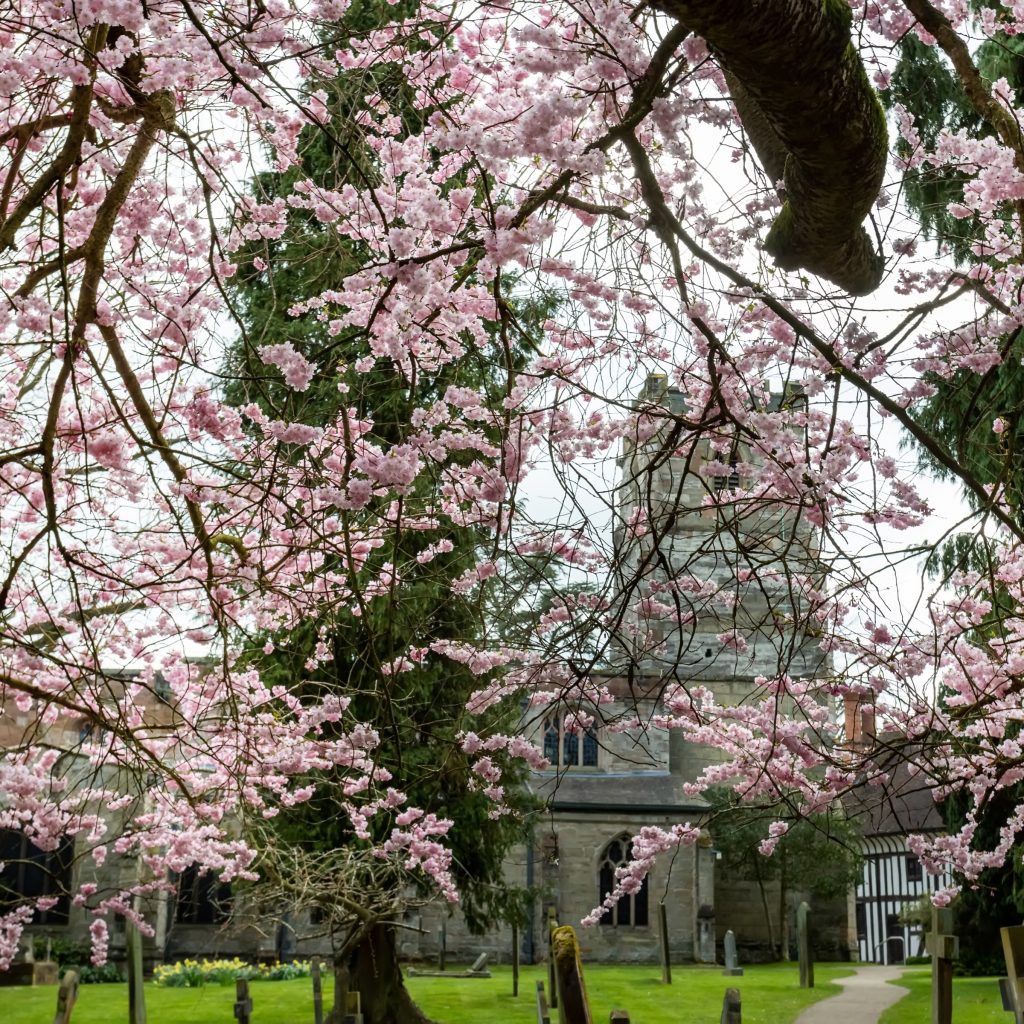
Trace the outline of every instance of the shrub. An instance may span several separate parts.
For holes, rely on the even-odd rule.
[[[80,984],[122,983],[127,980],[124,972],[118,967],[110,962],[99,968],[89,964],[80,965],[73,968],[78,971]]]

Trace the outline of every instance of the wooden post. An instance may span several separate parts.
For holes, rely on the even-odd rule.
[[[311,974],[313,994],[314,1024],[324,1024],[323,1019],[323,1002],[320,957],[313,957],[311,964]]]
[[[54,1024],[70,1024],[71,1014],[77,998],[79,977],[77,971],[71,970],[64,975],[58,990],[57,1007],[54,1019]]]
[[[236,980],[236,1001],[234,1005],[234,1015],[239,1024],[251,1024],[252,1001],[249,994],[249,982],[245,979],[240,978]]]
[[[1024,925],[1000,928],[1002,943],[1007,970],[1006,986],[1001,986],[1001,990],[1005,990],[1004,1007],[1014,1013],[1015,1024],[1024,1024]],[[1009,1006],[1005,1006],[1008,1000]]]
[[[662,983],[667,984],[672,984],[671,963],[667,917],[667,909],[665,904],[662,900],[659,904],[659,921],[662,969]]]
[[[953,961],[959,954],[958,938],[953,933],[953,912],[949,907],[932,907],[932,931],[926,936],[926,948],[932,958],[932,1024],[952,1024],[952,995]]]
[[[809,907],[806,902],[801,902],[797,914],[799,968],[800,988],[814,988],[813,952],[810,945],[808,930],[808,919]]]
[[[579,948],[575,933],[571,926],[561,926],[553,932],[551,945],[558,992],[559,1020],[560,1024],[593,1024],[587,999]]]
[[[347,966],[336,960],[334,975],[334,1008],[330,1019],[332,1024],[342,1024],[347,1008],[350,975]]]
[[[558,1008],[559,1004],[552,944],[554,931],[558,927],[556,911],[554,907],[548,907],[548,965],[549,981],[550,1005],[552,1009]]]
[[[727,988],[724,995],[722,1012],[720,1020],[720,1024],[741,1024],[741,999],[739,989],[735,988]]]
[[[536,981],[536,989],[537,1024],[551,1024],[549,1007],[545,995],[544,983],[541,979]]]
[[[129,1024],[146,1024],[147,1017],[145,1004],[142,936],[134,922],[128,921],[126,925],[126,944],[129,1002]]]
[[[520,953],[519,948],[519,931],[518,922],[513,922],[512,927],[512,979],[513,997],[517,999],[519,992]]]

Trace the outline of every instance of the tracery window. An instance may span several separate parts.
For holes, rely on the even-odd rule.
[[[36,910],[32,919],[32,924],[67,924],[69,916],[69,893],[74,847],[74,839],[64,838],[55,851],[46,851],[35,845],[22,832],[4,829],[0,834],[0,913],[26,901],[47,897],[55,901],[53,906],[45,910]]]
[[[648,897],[647,878],[636,893],[624,895],[611,910],[602,917],[600,923],[607,926],[633,926],[642,927],[648,925]],[[632,843],[628,836],[623,835],[611,841],[605,849],[599,867],[599,900],[603,901],[616,887],[616,869],[629,863],[632,859]]]
[[[592,726],[584,732],[565,730],[563,717],[556,713],[545,718],[543,736],[543,755],[555,766],[571,767],[575,766],[598,767],[598,744],[596,731]]]
[[[192,864],[179,875],[175,921],[180,924],[219,924],[227,920],[230,913],[232,896],[230,884],[221,881],[219,876],[209,871],[201,871],[197,864]]]

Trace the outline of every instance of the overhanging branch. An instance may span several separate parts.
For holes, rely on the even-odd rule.
[[[886,165],[888,143],[884,115],[850,37],[851,13],[846,0],[654,0],[654,5],[679,20],[705,39],[731,80],[740,86],[734,97],[740,117],[766,171],[785,185],[785,204],[763,244],[783,270],[809,270],[855,295],[871,293],[880,283],[885,264],[862,225],[878,194]]]

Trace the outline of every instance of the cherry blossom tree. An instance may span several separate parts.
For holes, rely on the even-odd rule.
[[[350,621],[399,596],[409,566],[373,557],[409,530],[423,539],[416,561],[440,557],[453,529],[478,530],[487,540],[451,589],[520,611],[529,589],[503,587],[540,561],[565,590],[511,646],[487,618],[462,640],[425,633],[379,670],[380,687],[426,659],[466,666],[480,678],[469,715],[526,698],[522,732],[467,728],[462,742],[497,816],[505,811],[501,757],[543,764],[529,716],[564,711],[566,728],[671,729],[720,753],[692,789],[726,783],[740,796],[816,815],[866,779],[879,785],[911,750],[922,786],[967,797],[960,834],[913,841],[926,866],[954,865],[967,879],[1006,858],[1024,822],[1016,804],[993,845],[975,843],[975,812],[1020,779],[1023,541],[1013,496],[923,427],[911,410],[934,386],[926,375],[985,374],[1010,356],[1000,341],[1019,331],[1024,153],[1012,91],[981,76],[972,58],[978,39],[1024,28],[1024,11],[915,0],[628,4],[624,2],[424,4],[384,26],[333,37],[345,0],[227,0],[202,8],[186,0],[28,0],[0,13],[0,262],[4,300],[0,477],[3,739],[1,824],[52,850],[67,836],[98,866],[109,855],[138,858],[137,876],[108,891],[84,881],[74,897],[92,913],[96,959],[104,956],[108,921],[189,863],[242,879],[260,869],[247,826],[309,797],[312,771],[334,777],[364,864],[425,879],[455,900],[444,819],[411,805],[373,755],[379,740],[342,694],[269,680],[238,658],[248,642],[314,621]],[[423,376],[470,357],[503,383],[497,394],[459,385],[410,406],[385,443],[364,409],[345,401],[326,425],[224,403],[224,343],[236,333],[229,284],[239,250],[282,235],[293,210],[305,210],[361,254],[338,285],[292,303],[289,314],[347,340],[337,375],[387,373],[413,397]],[[952,526],[900,451],[909,436],[973,496],[968,527],[992,540],[992,573],[1010,605],[997,639],[979,634],[994,586],[969,572],[932,591],[919,582],[923,556]],[[307,125],[344,150],[317,83],[399,64],[423,121],[410,132],[385,96],[371,91],[350,127],[369,154],[355,179],[333,190],[302,173],[296,142]],[[872,90],[888,80],[893,42],[910,32],[942,55],[988,132],[919,138],[912,115],[897,107],[887,128]],[[902,175],[929,164],[956,166],[969,184],[948,213],[981,222],[969,271],[919,250],[918,227],[899,205]],[[671,636],[681,652],[704,638],[758,677],[745,701],[730,704],[665,649]],[[285,340],[266,339],[255,374],[301,395],[331,372]],[[697,821],[639,833],[619,889],[634,888],[656,857],[699,836]],[[656,718],[623,713],[606,683],[609,666],[632,681],[658,664]],[[872,705],[879,727],[874,748],[837,740],[836,704]],[[514,298],[541,291],[559,296],[538,346],[518,321]],[[245,189],[267,154],[290,188],[263,202]],[[36,904],[11,908],[0,923],[0,959],[7,962]],[[685,524],[710,524],[677,558],[660,555]],[[1006,429],[999,419],[985,443],[998,454]],[[312,653],[306,672],[332,658],[326,642]],[[760,844],[767,854],[786,829],[776,822]],[[666,475],[679,501],[652,485]]]

